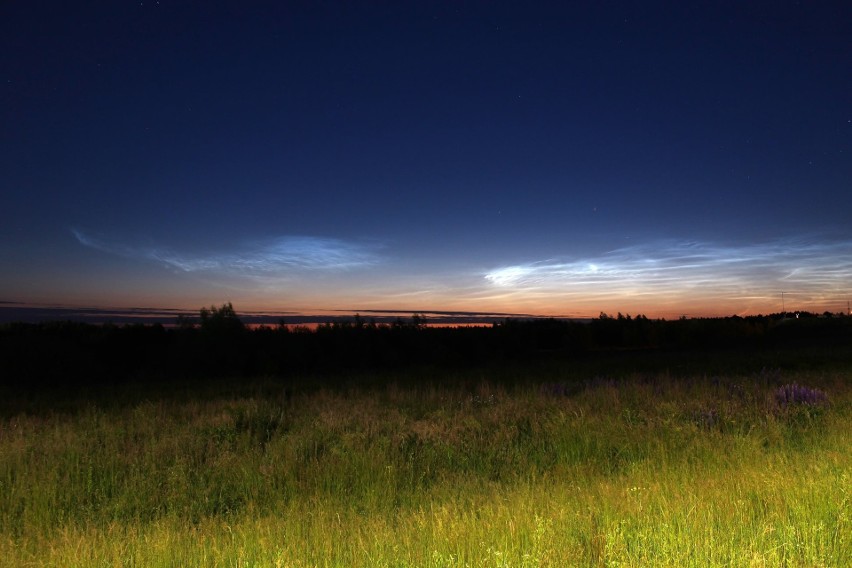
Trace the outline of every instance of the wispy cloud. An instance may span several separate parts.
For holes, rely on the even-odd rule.
[[[373,243],[362,243],[331,238],[302,236],[286,236],[261,241],[245,242],[231,250],[222,250],[204,254],[188,254],[178,252],[168,247],[130,245],[125,243],[96,237],[77,229],[71,229],[79,243],[90,248],[123,257],[149,260],[183,272],[214,272],[252,276],[272,276],[294,272],[347,270],[373,265],[379,263],[378,246]]]
[[[703,298],[714,302],[729,301],[749,302],[774,298],[783,290],[803,301],[822,301],[831,298],[845,298],[852,286],[852,241],[814,242],[789,240],[769,243],[733,246],[694,242],[659,242],[615,250],[597,257],[568,260],[547,260],[498,267],[484,274],[493,296],[505,298],[580,298],[588,302],[617,298],[644,298],[650,303],[674,303],[687,299]]]

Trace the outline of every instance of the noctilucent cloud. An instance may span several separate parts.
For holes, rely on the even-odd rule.
[[[0,302],[9,304],[190,309],[230,301],[239,309],[316,313],[329,310],[470,311],[585,317],[618,312],[664,317],[771,313],[782,310],[846,311],[852,292],[852,5],[843,2],[703,3],[526,3],[178,2],[8,2],[0,5]]]

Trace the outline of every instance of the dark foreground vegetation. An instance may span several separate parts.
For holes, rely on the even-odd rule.
[[[429,367],[433,369],[466,369],[484,366],[495,368],[554,361],[593,371],[603,360],[610,374],[635,371],[710,374],[732,371],[755,372],[763,368],[808,368],[843,365],[852,360],[852,317],[804,314],[706,319],[653,320],[642,317],[602,315],[593,321],[537,320],[508,320],[485,327],[432,328],[421,315],[390,324],[375,324],[356,315],[353,321],[322,325],[315,330],[282,326],[249,329],[243,324],[230,304],[201,310],[198,320],[181,319],[174,328],[160,325],[97,325],[68,322],[0,325],[0,351],[5,387],[16,389],[113,384],[142,380],[148,382],[236,377],[310,377],[329,382],[354,374]]]
[[[370,567],[759,566],[845,566],[852,555],[852,381],[852,318],[763,318],[665,321],[606,316],[592,322],[509,321],[487,328],[428,328],[420,317],[383,327],[358,319],[316,330],[246,329],[228,305],[177,326],[8,325],[0,333],[4,383],[0,389],[0,566]]]

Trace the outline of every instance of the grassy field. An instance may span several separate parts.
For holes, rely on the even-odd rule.
[[[438,381],[394,377],[365,386],[285,390],[274,382],[207,384],[201,394],[176,389],[156,396],[128,390],[60,405],[20,404],[28,411],[8,412],[0,420],[0,566],[169,566],[833,566],[844,566],[852,556],[852,375],[838,371],[770,372],[740,376],[670,378],[667,374],[634,375],[616,379],[524,376],[519,381],[491,380],[486,372],[473,372]],[[820,390],[781,400],[781,386],[795,383]]]

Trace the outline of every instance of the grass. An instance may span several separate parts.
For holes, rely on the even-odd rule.
[[[507,384],[472,374],[461,381],[412,381],[409,377],[352,388],[300,390],[288,397],[273,383],[208,387],[199,396],[123,397],[120,404],[103,400],[5,415],[0,421],[0,566],[435,566],[841,566],[852,557],[852,436],[852,392],[848,374],[837,372],[772,373],[748,376],[673,378],[665,374],[541,384],[533,377]],[[828,403],[779,405],[777,387],[795,383],[824,392]]]

